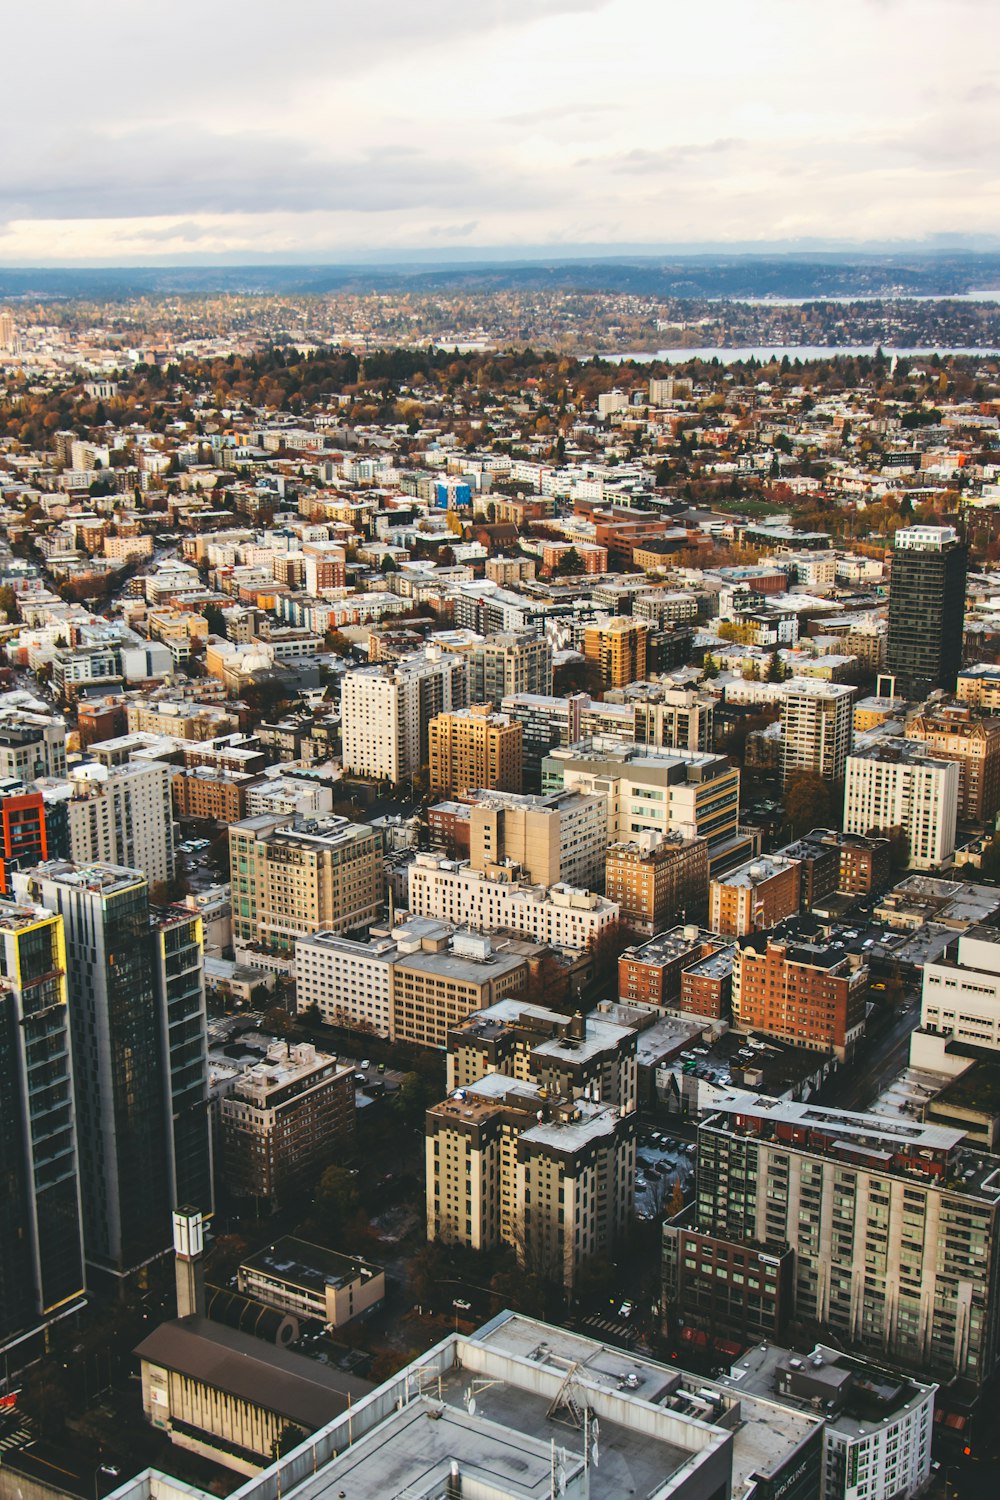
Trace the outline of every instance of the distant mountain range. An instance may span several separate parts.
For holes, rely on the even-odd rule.
[[[314,295],[333,292],[383,290],[479,292],[558,290],[689,299],[796,298],[926,296],[946,297],[1000,287],[1000,254],[949,250],[886,254],[827,253],[637,256],[612,256],[583,259],[542,258],[518,261],[409,262],[392,265],[299,265],[84,268],[0,268],[0,298],[21,300],[74,299],[123,300],[136,296],[238,294]]]

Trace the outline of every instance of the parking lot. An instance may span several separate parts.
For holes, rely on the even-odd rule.
[[[690,1197],[694,1176],[695,1144],[657,1129],[642,1133],[638,1142],[636,1186],[636,1214],[642,1220],[654,1220],[660,1218],[668,1207],[675,1185],[679,1182],[686,1199]]]

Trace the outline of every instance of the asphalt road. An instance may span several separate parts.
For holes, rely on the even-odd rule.
[[[919,1022],[919,1004],[911,996],[907,1001],[909,1009],[900,1012],[886,1029],[862,1042],[851,1065],[839,1071],[823,1093],[823,1102],[848,1109],[865,1110],[908,1062],[910,1035]]]

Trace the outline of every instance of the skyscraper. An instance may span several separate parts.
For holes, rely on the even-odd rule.
[[[0,1144],[0,1342],[40,1326],[82,1294],[84,1285],[82,1232],[66,981],[66,959],[62,918],[31,905],[0,901],[0,1109],[3,1121]]]
[[[967,548],[955,527],[920,525],[899,530],[895,534],[892,557],[889,610],[888,669],[899,677],[904,690],[918,696],[937,686],[953,691],[961,663],[965,599]]]
[[[36,902],[61,915],[65,925],[74,1078],[80,1155],[80,1182],[87,1264],[100,1272],[123,1276],[170,1245],[170,1195],[162,1045],[150,958],[148,886],[145,877],[133,870],[105,864],[81,866],[61,861],[49,861],[13,877],[18,900]]]
[[[853,705],[854,689],[844,684],[794,677],[782,690],[781,745],[783,781],[786,785],[800,771],[816,774],[831,782],[842,781],[853,740]]]
[[[207,1028],[202,920],[199,915],[174,906],[164,912],[154,913],[150,934],[154,986],[163,1059],[164,1106],[168,1120],[167,1149],[171,1206],[198,1207],[204,1216],[212,1213],[214,1207],[208,1089]]]

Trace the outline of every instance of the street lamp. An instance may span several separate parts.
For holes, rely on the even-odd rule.
[[[94,1494],[95,1500],[101,1500],[100,1491],[100,1479],[101,1475],[105,1475],[111,1478],[117,1478],[120,1474],[120,1470],[117,1466],[108,1464],[99,1464],[95,1470],[94,1477]]]

